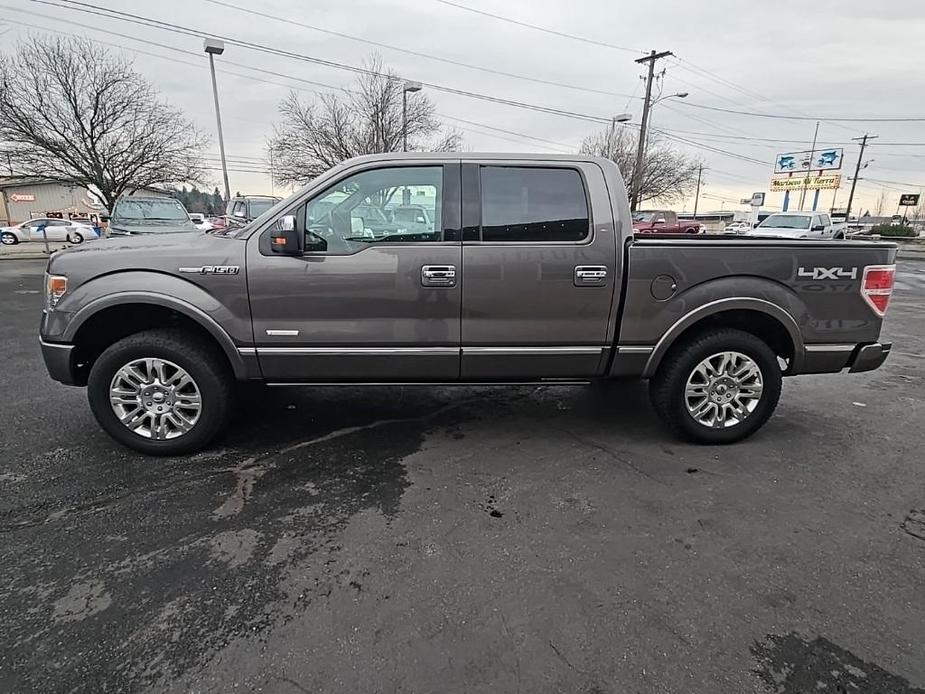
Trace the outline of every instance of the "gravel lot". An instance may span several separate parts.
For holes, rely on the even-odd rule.
[[[37,345],[43,262],[9,259],[0,263],[2,448],[0,470],[0,691],[377,692],[884,692],[925,692],[925,361],[925,263],[903,263],[884,335],[897,343],[885,367],[870,374],[788,378],[776,417],[753,439],[727,448],[697,447],[670,440],[653,417],[642,385],[601,388],[371,388],[280,390],[250,395],[229,433],[208,453],[177,459],[146,459],[116,445],[96,426],[82,392],[47,379]]]

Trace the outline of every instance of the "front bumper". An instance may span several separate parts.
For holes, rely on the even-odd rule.
[[[864,372],[874,370],[881,366],[889,355],[893,343],[876,343],[859,347],[854,354],[851,362],[849,371],[852,373]]]
[[[51,378],[67,385],[77,385],[73,363],[73,355],[74,345],[66,344],[50,343],[40,339],[42,355],[48,372]]]

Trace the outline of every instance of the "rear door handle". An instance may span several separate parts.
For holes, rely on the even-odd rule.
[[[427,287],[452,287],[456,286],[456,265],[424,265],[421,270],[421,285]]]
[[[574,286],[603,286],[607,284],[608,268],[605,266],[596,265],[598,266],[576,266],[574,270]]]

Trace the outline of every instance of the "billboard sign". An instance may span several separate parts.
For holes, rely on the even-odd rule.
[[[27,193],[13,193],[9,195],[9,200],[13,202],[35,202],[35,195]]]
[[[920,198],[920,194],[901,194],[899,204],[901,206],[913,207],[918,205]]]
[[[771,192],[781,192],[797,190],[825,190],[838,189],[841,184],[841,174],[829,174],[827,175],[816,175],[793,177],[781,177],[771,179],[770,188]]]
[[[812,171],[838,170],[842,167],[843,153],[843,148],[828,148],[811,151],[792,152],[778,154],[775,160],[774,174],[793,173]]]

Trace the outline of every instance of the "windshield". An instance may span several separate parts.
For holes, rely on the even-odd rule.
[[[128,198],[117,202],[113,216],[113,222],[189,222],[189,217],[184,207],[179,201],[167,198],[161,199],[132,199]]]
[[[797,229],[808,229],[810,225],[810,217],[805,215],[797,215],[778,214],[769,216],[758,226],[764,228]]]
[[[633,221],[638,222],[648,222],[652,221],[655,217],[656,212],[650,212],[641,211],[633,213]]]
[[[272,206],[276,204],[274,200],[250,200],[250,218],[256,218],[271,208]]]

